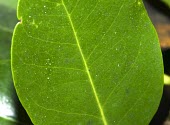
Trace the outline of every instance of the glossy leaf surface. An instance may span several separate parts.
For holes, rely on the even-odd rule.
[[[122,1],[118,0],[56,0],[44,0],[40,1],[36,0],[20,0],[18,10],[18,17],[21,21],[16,27],[13,38],[12,55],[12,67],[16,90],[22,103],[29,115],[35,125],[47,125],[51,124],[76,125],[130,125],[134,124],[143,125],[147,125],[156,111],[161,97],[163,82],[163,69],[159,45],[156,33],[147,15],[143,5],[140,0],[126,0]]]

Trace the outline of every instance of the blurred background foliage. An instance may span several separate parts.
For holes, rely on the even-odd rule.
[[[16,17],[17,0],[0,0],[0,125],[32,125],[32,124],[26,112],[20,103],[15,91],[11,75],[10,60],[10,54],[11,40],[13,32],[14,27],[18,21]],[[170,0],[162,0],[157,1],[151,0],[144,0],[144,3],[150,17],[157,31],[160,41],[160,45],[162,49],[163,59],[164,63],[165,77],[165,81],[164,90],[161,102],[158,110],[151,122],[150,125],[170,125],[170,117],[168,117],[170,108],[170,76],[169,78],[170,72],[170,7]],[[136,123],[136,121],[133,122]]]
[[[16,14],[17,0],[0,0],[0,125],[30,125],[32,124],[24,109],[20,103],[17,97],[14,87],[11,75],[10,60],[10,54],[11,40],[13,32],[14,27],[18,21],[16,17]]]
[[[163,0],[163,2],[165,2],[169,7],[170,5],[170,0]]]

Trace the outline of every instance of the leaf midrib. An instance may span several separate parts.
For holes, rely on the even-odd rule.
[[[79,39],[78,39],[76,31],[74,27],[73,22],[69,13],[65,4],[63,0],[62,0],[62,4],[64,8],[64,10],[65,10],[69,20],[71,27],[73,31],[74,36],[79,50],[84,64],[88,77],[93,91],[95,98],[97,102],[98,108],[99,108],[102,119],[104,125],[108,125],[106,120],[105,115],[100,102],[98,97],[97,94],[93,81],[90,73],[89,70],[88,66],[83,53],[81,49]]]

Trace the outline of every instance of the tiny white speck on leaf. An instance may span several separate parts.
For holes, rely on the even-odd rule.
[[[141,2],[138,1],[138,5],[141,5]]]

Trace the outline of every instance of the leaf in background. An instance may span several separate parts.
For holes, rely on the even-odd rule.
[[[163,0],[163,2],[165,2],[170,8],[170,0]]]
[[[19,0],[1,0],[0,3],[1,6],[6,6],[8,9],[5,11],[13,10],[11,9],[16,10],[17,5],[17,1]],[[3,11],[5,10],[0,9]],[[8,17],[7,14],[6,16]],[[16,15],[11,15],[14,16]],[[2,12],[1,13],[2,15]],[[2,20],[1,19],[1,21],[2,21]]]
[[[164,84],[170,85],[170,76],[169,76],[165,74],[164,75]]]
[[[5,125],[12,125],[16,123],[15,121],[17,117],[16,114],[15,104],[16,96],[14,88],[12,84],[11,70],[10,67],[10,46],[12,34],[12,30],[17,20],[15,16],[15,10],[12,10],[4,6],[0,5],[0,19],[1,17],[0,24],[0,124]],[[12,23],[13,23],[13,27],[12,28]],[[9,26],[10,24],[11,26]]]
[[[0,125],[11,125],[20,124],[20,122],[24,122],[26,123],[26,120],[28,117],[24,114],[27,114],[25,112],[22,108],[16,95],[15,89],[14,88],[11,74],[10,61],[10,53],[11,41],[13,30],[14,27],[17,21],[16,14],[16,9],[13,9],[14,4],[16,7],[17,1],[15,0],[11,1],[1,0],[0,3]],[[6,4],[4,4],[8,2],[9,6],[6,6]],[[20,115],[25,118],[20,119]],[[28,123],[30,123],[31,122],[27,122]]]
[[[161,97],[163,85],[163,70],[161,54],[156,33],[147,15],[142,2],[139,0],[126,0],[122,1],[118,0],[57,0],[44,0],[40,1],[30,0],[20,0],[18,11],[18,18],[22,20],[16,27],[13,38],[12,55],[12,67],[16,90],[22,103],[29,115],[35,125],[45,125],[54,124],[75,125],[80,124],[85,125],[89,124],[98,125],[130,125],[134,124],[143,125],[147,125],[156,111]]]

